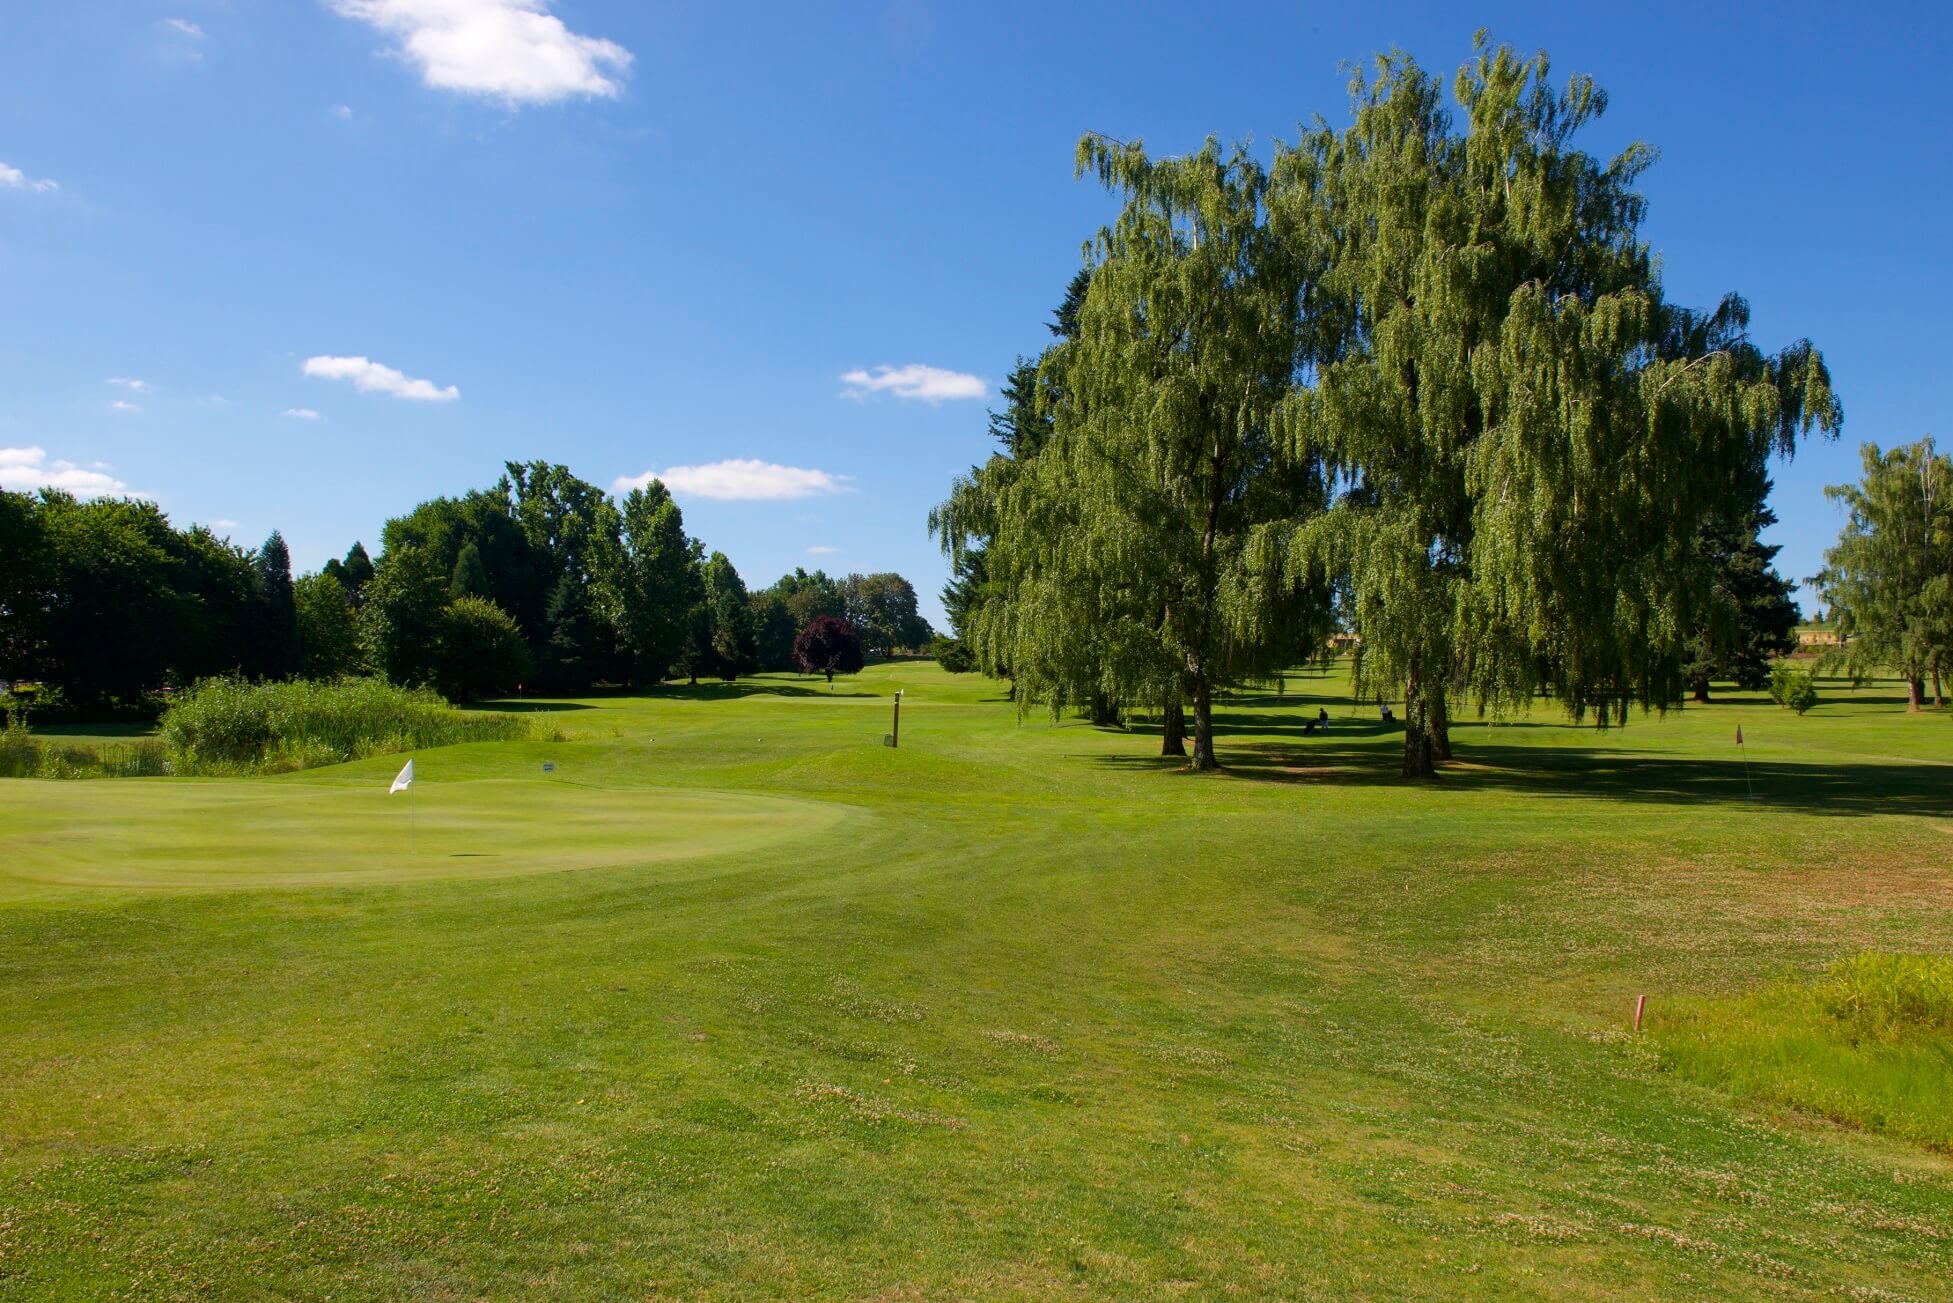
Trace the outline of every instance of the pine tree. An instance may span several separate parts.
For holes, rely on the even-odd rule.
[[[1696,702],[1707,702],[1713,677],[1731,681],[1744,690],[1757,691],[1768,685],[1772,661],[1795,650],[1799,613],[1791,595],[1796,586],[1779,575],[1771,565],[1780,548],[1763,544],[1759,535],[1777,520],[1766,504],[1770,484],[1763,478],[1742,512],[1713,515],[1698,528],[1696,554],[1707,594],[1682,673]]]
[[[288,548],[280,533],[274,529],[257,553],[256,567],[264,613],[259,638],[259,672],[266,678],[286,679],[296,675],[302,666],[297,612]]]
[[[712,669],[728,682],[757,667],[755,636],[747,589],[729,559],[722,552],[713,552],[703,568],[704,604],[709,613],[711,649],[715,663]]]
[[[540,680],[551,689],[559,691],[582,691],[590,686],[599,671],[601,649],[588,586],[567,572],[558,581],[551,595],[547,612],[547,631],[540,657],[536,658]]]

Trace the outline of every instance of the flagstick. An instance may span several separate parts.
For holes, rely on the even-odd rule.
[[[417,855],[417,800],[414,795],[413,785],[409,783],[410,809],[410,855]]]

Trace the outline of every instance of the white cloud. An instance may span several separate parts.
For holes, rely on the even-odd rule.
[[[239,522],[231,519],[224,519],[220,518],[210,522],[211,526],[218,529],[235,529],[239,527]]]
[[[320,413],[313,409],[305,408],[289,408],[284,410],[282,414],[284,417],[306,421],[317,421],[322,419]]]
[[[139,394],[149,392],[156,387],[152,384],[137,378],[125,377],[112,377],[106,379],[103,383],[122,387]]]
[[[644,486],[656,478],[675,494],[722,501],[780,501],[845,491],[847,478],[816,469],[790,467],[752,459],[732,459],[704,465],[671,467],[661,472],[649,471],[635,477],[618,477],[612,490],[619,493]]]
[[[25,448],[0,448],[0,487],[25,492],[47,487],[62,490],[83,498],[110,496],[148,497],[152,495],[129,489],[127,484],[107,473],[104,463],[95,463],[95,468],[85,468],[69,461],[58,459],[49,462],[44,448],[33,446]]]
[[[818,556],[837,554],[841,550],[836,547],[824,545],[812,545],[805,550],[809,555]]]
[[[173,17],[162,20],[162,25],[188,38],[200,40],[204,35],[203,29],[197,23],[178,17]]]
[[[48,193],[59,189],[58,184],[52,180],[29,178],[23,171],[0,161],[0,187],[29,190],[36,193]]]
[[[452,401],[460,397],[457,386],[438,387],[428,380],[408,377],[398,370],[362,357],[314,356],[304,362],[302,370],[308,376],[339,380],[349,380],[361,391],[386,393],[399,398],[423,401]]]
[[[140,406],[126,401],[118,399],[112,401],[109,405],[112,410],[124,412],[138,412],[142,410]]]
[[[350,121],[354,115],[350,106],[345,104],[334,104],[328,110],[329,115],[341,121]]]
[[[622,89],[616,79],[633,62],[631,53],[612,41],[575,34],[549,12],[550,0],[325,0],[339,15],[366,23],[395,40],[395,53],[417,67],[429,87],[506,99],[512,103],[550,103],[574,96],[613,97]]]
[[[866,370],[856,369],[843,374],[840,379],[850,387],[844,396],[859,398],[878,392],[888,392],[900,398],[938,402],[948,399],[984,398],[989,387],[981,377],[921,364],[910,364],[899,368],[883,365],[875,368],[873,374]]]

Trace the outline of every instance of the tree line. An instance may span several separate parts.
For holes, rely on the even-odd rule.
[[[1526,59],[1482,36],[1449,87],[1397,52],[1351,79],[1352,125],[1315,124],[1265,164],[1244,146],[1156,159],[1140,144],[1087,133],[1075,165],[1119,198],[1118,216],[1091,239],[1041,352],[1013,369],[993,424],[999,450],[956,482],[929,520],[953,565],[945,662],[1009,678],[1021,704],[1160,711],[1165,753],[1186,755],[1189,716],[1193,768],[1213,767],[1213,693],[1309,658],[1338,627],[1358,633],[1357,691],[1404,699],[1404,774],[1425,777],[1449,757],[1452,712],[1519,709],[1541,694],[1604,724],[1705,691],[1710,674],[1759,675],[1796,616],[1757,533],[1769,523],[1767,463],[1814,431],[1835,435],[1843,419],[1822,354],[1806,340],[1769,353],[1750,340],[1748,306],[1734,293],[1706,312],[1666,300],[1635,183],[1655,153],[1639,143],[1604,161],[1576,144],[1607,101],[1587,77],[1554,84],[1545,54]]]
[[[123,499],[80,500],[60,491],[0,494],[0,678],[39,681],[79,714],[145,710],[158,690],[225,673],[259,679],[324,678],[371,673],[464,700],[525,686],[552,692],[580,691],[600,682],[641,685],[796,668],[795,639],[823,616],[843,622],[865,655],[926,646],[932,636],[909,581],[894,573],[834,577],[798,569],[767,588],[750,591],[728,558],[687,535],[679,505],[656,479],[616,499],[559,464],[508,463],[496,484],[455,497],[436,497],[384,523],[377,561],[359,541],[318,571],[293,578],[286,542],[275,530],[257,550],[241,547],[201,526],[177,530],[154,503]]]

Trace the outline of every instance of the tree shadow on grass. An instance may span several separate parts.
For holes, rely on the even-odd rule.
[[[1666,805],[1726,805],[1815,814],[1859,816],[1889,814],[1953,817],[1953,766],[1929,764],[1800,763],[1650,756],[1588,747],[1540,747],[1476,742],[1458,745],[1455,762],[1441,766],[1433,785],[1447,791],[1481,791]],[[1349,786],[1400,785],[1401,741],[1380,735],[1369,745],[1343,738],[1314,745],[1249,741],[1224,748],[1222,764],[1237,777],[1252,781]]]
[[[593,709],[590,705],[581,702],[529,699],[482,701],[465,704],[464,709],[503,713],[533,713],[579,711]]]

